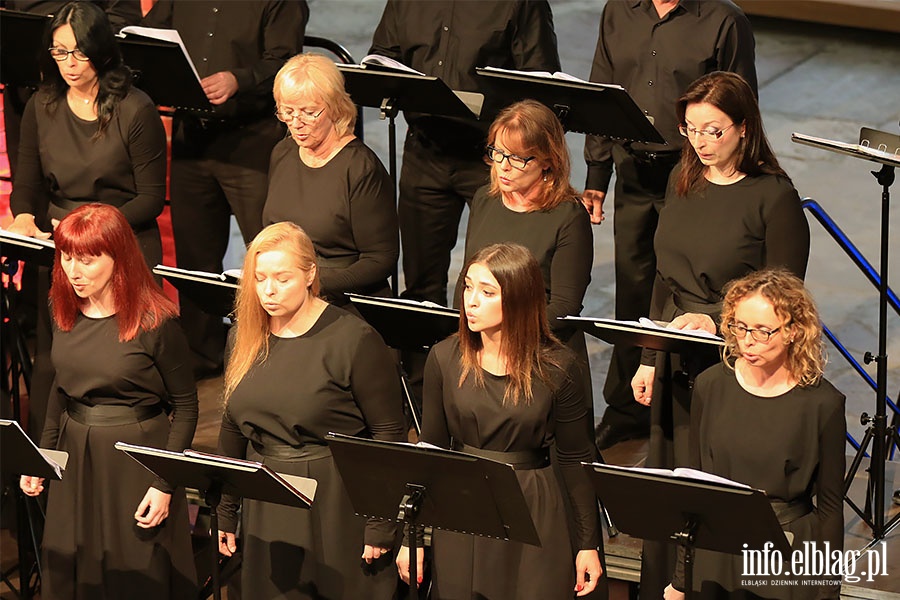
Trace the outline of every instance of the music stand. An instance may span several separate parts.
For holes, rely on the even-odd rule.
[[[348,293],[348,297],[366,321],[380,334],[387,345],[399,351],[425,353],[435,344],[456,332],[459,326],[459,311],[448,307],[430,306],[424,303],[402,299],[384,298]],[[405,399],[410,411],[417,434],[421,433],[421,418],[407,376],[401,365],[400,370],[401,382]]]
[[[337,68],[344,74],[346,90],[356,104],[380,109],[380,119],[389,121],[389,170],[393,183],[397,184],[395,119],[399,111],[420,112],[449,117],[477,119],[480,113],[483,96],[473,93],[452,91],[440,78],[409,73],[371,66],[337,64]]]
[[[46,15],[35,14],[14,10],[0,9],[0,83],[7,85],[36,87],[40,82],[39,55],[48,50],[43,46],[44,32],[51,18]]]
[[[188,449],[181,453],[117,442],[115,448],[124,452],[148,470],[175,487],[193,488],[199,490],[210,510],[210,532],[213,567],[212,573],[213,595],[216,600],[221,597],[218,568],[218,526],[217,507],[223,493],[292,507],[309,509],[313,501],[316,487],[316,480],[277,473],[261,463],[200,452]]]
[[[61,480],[69,454],[60,451],[39,449],[25,433],[17,421],[0,419],[0,481],[6,482],[10,475],[30,475],[52,480]],[[39,579],[42,575],[42,569],[40,561],[40,543],[37,526],[26,496],[18,489],[16,495],[19,584],[18,596],[24,598],[32,598],[31,578],[36,572]],[[30,539],[33,558],[29,556],[29,549],[22,541],[26,539]],[[16,591],[4,572],[3,580],[14,592]],[[26,572],[26,565],[31,565]]]
[[[882,189],[878,331],[878,352],[877,356],[868,351],[864,355],[863,361],[868,364],[874,361],[877,367],[876,386],[876,413],[874,417],[862,412],[861,421],[867,429],[863,442],[860,446],[845,479],[845,500],[863,521],[872,528],[873,538],[862,550],[867,550],[885,537],[900,521],[900,513],[885,524],[885,471],[888,455],[887,450],[898,435],[894,429],[888,437],[887,416],[887,327],[890,190],[895,178],[895,167],[900,167],[900,136],[868,128],[861,128],[858,144],[851,144],[794,133],[791,138],[793,142],[859,158],[881,164],[881,170],[871,172]],[[872,445],[867,492],[866,510],[862,510],[846,495],[865,454],[869,441]]]
[[[545,105],[555,113],[566,130],[591,135],[597,135],[625,141],[666,144],[665,138],[660,134],[624,88],[620,86],[556,78],[490,68],[476,68],[476,73],[481,76],[490,93],[486,95],[485,105],[481,113],[482,118],[492,118],[508,105],[523,98],[533,99]]]
[[[152,269],[153,273],[161,276],[183,294],[209,314],[221,317],[228,317],[233,313],[235,297],[239,284],[239,279],[230,275],[186,270],[159,264]]]
[[[588,317],[565,316],[558,319],[572,325],[597,338],[612,344],[631,346],[637,346],[654,350],[681,354],[690,352],[700,347],[723,347],[725,342],[722,338],[704,333],[687,330],[666,329],[649,321],[647,323]]]
[[[410,553],[410,575],[409,598],[418,600],[416,564],[417,544],[416,529],[422,526],[519,542],[537,546],[541,543],[513,468],[509,465],[473,455],[437,448],[390,442],[383,442],[330,433],[326,437],[335,463],[356,512],[361,516],[398,522],[407,528]]]
[[[613,513],[622,530],[636,538],[666,542],[675,541],[684,548],[685,594],[693,597],[693,578],[694,550],[698,548],[731,554],[740,554],[745,550],[762,550],[768,543],[784,557],[791,557],[790,545],[764,492],[746,487],[733,487],[726,484],[647,473],[639,470],[583,463],[597,494]],[[646,510],[646,498],[664,498],[650,511]]]
[[[156,105],[205,113],[212,113],[213,109],[188,58],[177,43],[150,38],[127,32],[119,41],[124,63],[134,71],[136,85],[150,96]]]

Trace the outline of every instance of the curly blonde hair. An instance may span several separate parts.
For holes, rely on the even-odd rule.
[[[814,301],[802,280],[785,269],[773,268],[754,272],[731,282],[724,298],[720,324],[720,331],[726,343],[723,353],[724,362],[732,369],[740,353],[736,337],[727,326],[734,321],[736,304],[757,293],[771,303],[777,316],[785,322],[782,328],[784,342],[787,346],[787,368],[800,387],[815,385],[822,378],[826,357],[819,314]]]

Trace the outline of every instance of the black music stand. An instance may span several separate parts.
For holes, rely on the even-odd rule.
[[[482,118],[492,118],[508,105],[523,98],[533,99],[545,105],[555,113],[566,130],[591,135],[599,135],[624,141],[666,144],[665,138],[660,134],[624,88],[620,86],[555,78],[521,72],[512,72],[490,68],[477,68],[476,73],[481,76],[490,93],[486,95],[485,105],[481,113]]]
[[[50,20],[50,16],[5,9],[0,9],[0,83],[5,85],[26,86],[37,86],[40,82],[39,55],[47,50],[43,45],[45,29]]]
[[[68,456],[66,452],[39,449],[24,432],[17,421],[0,419],[0,480],[5,485],[10,475],[30,475],[52,480],[61,480]],[[39,531],[29,500],[21,490],[16,490],[17,533],[18,551],[19,589],[16,597],[31,598],[33,594],[32,578],[36,574],[39,579],[42,575]],[[5,571],[2,575],[3,583],[16,592]],[[23,541],[27,539],[31,541],[30,549]]]
[[[558,319],[572,325],[597,338],[612,344],[635,346],[666,352],[684,354],[701,347],[724,347],[724,341],[721,337],[684,330],[665,329],[663,326],[647,323],[588,317],[565,316]]]
[[[376,66],[344,65],[337,64],[338,68],[344,75],[347,92],[356,104],[380,109],[380,119],[389,119],[389,170],[393,183],[397,184],[395,119],[399,111],[413,111],[451,117],[474,119],[479,117],[483,98],[480,94],[464,92],[454,92],[440,78],[409,73]]]
[[[438,448],[371,440],[331,433],[326,436],[335,462],[356,513],[362,516],[398,522],[407,528],[410,553],[410,575],[409,598],[418,600],[416,564],[417,545],[416,532],[418,527],[425,526],[461,533],[478,535],[540,546],[540,541],[519,483],[512,466],[485,458]]]
[[[218,568],[218,526],[217,507],[223,493],[292,507],[309,509],[314,499],[316,484],[315,480],[277,473],[261,463],[199,452],[188,449],[181,453],[117,442],[115,448],[124,452],[148,470],[175,487],[193,488],[199,490],[210,509],[210,534],[213,566],[212,575],[213,597],[217,600],[221,597]]]
[[[885,494],[885,470],[889,447],[894,443],[900,444],[900,438],[895,427],[887,428],[887,329],[890,187],[895,181],[895,167],[900,167],[900,136],[868,128],[861,128],[857,145],[794,133],[791,138],[793,142],[858,158],[881,164],[880,170],[871,172],[882,189],[878,331],[878,355],[873,355],[870,351],[865,352],[863,360],[867,364],[875,361],[877,370],[876,381],[876,413],[873,417],[864,412],[859,420],[866,428],[866,433],[848,472],[845,481],[845,501],[872,530],[873,538],[862,550],[867,550],[886,537],[900,522],[900,513],[885,524],[886,501]],[[872,448],[865,510],[861,510],[849,497],[847,493],[871,441]]]
[[[348,297],[366,321],[376,329],[389,347],[406,352],[426,353],[435,344],[456,332],[459,326],[459,310],[437,306],[430,306],[424,303],[401,299],[384,298],[348,293]],[[417,434],[421,433],[421,415],[407,376],[401,365],[400,374],[404,396],[412,417]]]
[[[221,317],[228,317],[233,313],[235,297],[239,284],[239,279],[227,274],[219,274],[186,270],[159,264],[152,269],[153,273],[161,276],[183,294],[209,314]]]
[[[177,43],[150,38],[133,33],[125,33],[125,37],[118,41],[123,57],[124,63],[134,71],[136,85],[150,96],[156,105],[205,113],[212,113],[213,109],[188,58]]]
[[[666,542],[675,541],[684,548],[685,591],[688,598],[693,596],[693,576],[694,550],[698,548],[731,554],[740,554],[745,550],[763,549],[768,542],[785,557],[792,555],[790,545],[764,492],[754,489],[692,479],[645,473],[640,470],[596,464],[584,464],[597,494],[614,515],[622,530],[636,538]],[[656,503],[651,511],[646,510],[647,498],[665,499]]]

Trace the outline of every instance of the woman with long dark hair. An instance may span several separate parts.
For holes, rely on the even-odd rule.
[[[541,547],[435,530],[433,540],[433,596],[444,600],[480,598],[488,599],[553,600],[587,595],[599,586],[601,572],[597,501],[581,462],[591,462],[593,451],[580,364],[575,355],[552,335],[547,321],[545,292],[540,266],[528,249],[517,244],[494,244],[477,251],[465,265],[458,334],[434,346],[426,363],[422,441],[513,464],[541,542]],[[397,561],[401,577],[409,579],[409,551],[403,546]],[[551,452],[556,452],[561,480],[551,465]]]
[[[142,257],[133,232],[122,214],[111,205],[87,204],[72,211],[56,228],[56,253],[50,298],[54,323],[52,358],[56,374],[40,446],[69,453],[63,480],[51,484],[43,544],[42,599],[103,598],[181,599],[196,594],[196,580],[185,496],[113,447],[119,441],[180,452],[191,444],[198,414],[198,403],[184,335],[176,321],[177,309],[156,284]],[[32,497],[43,491],[43,480],[23,475],[20,487]]]
[[[166,174],[166,135],[155,107],[148,96],[131,85],[131,73],[124,64],[110,24],[104,11],[92,2],[67,3],[51,20],[45,35],[46,52],[40,56],[41,87],[28,103],[23,114],[18,164],[10,205],[15,219],[9,230],[25,235],[47,238],[53,224],[79,205],[94,202],[111,205],[120,209],[137,235],[143,255],[151,267],[161,261],[161,244],[156,219],[164,207]]]

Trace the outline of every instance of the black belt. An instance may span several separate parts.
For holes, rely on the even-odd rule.
[[[511,465],[516,470],[526,470],[541,469],[550,465],[550,454],[548,448],[533,450],[506,452],[486,450],[463,444],[461,450],[466,453]]]
[[[787,502],[778,500],[770,499],[770,503],[775,513],[779,523],[782,527],[814,511],[813,506],[810,498],[802,498]]]
[[[300,446],[293,446],[285,444],[269,444],[263,445],[253,442],[251,447],[259,454],[265,457],[280,460],[286,461],[302,459],[305,460],[323,458],[331,456],[331,450],[327,445],[313,444],[308,444]]]
[[[55,206],[66,211],[72,211],[86,204],[93,203],[97,203],[106,204],[120,209],[128,200],[123,198],[121,202],[112,202],[108,201],[100,202],[93,199],[77,200],[55,197],[51,199],[51,203]]]
[[[67,398],[66,411],[73,420],[87,426],[115,426],[138,423],[156,417],[164,411],[160,404],[148,406],[95,405],[88,405],[76,399]]]
[[[676,307],[685,312],[706,314],[707,315],[711,315],[719,313],[722,311],[723,306],[722,302],[710,303],[706,303],[687,300],[674,294],[673,301]]]

